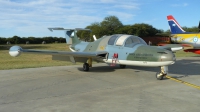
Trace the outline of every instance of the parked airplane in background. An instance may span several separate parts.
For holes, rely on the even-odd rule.
[[[49,54],[52,55],[52,60],[70,61],[74,63],[79,62],[83,62],[83,69],[84,71],[88,71],[90,66],[91,68],[92,66],[92,61],[103,62],[104,62],[111,65],[111,66],[120,65],[121,68],[125,68],[127,64],[128,65],[136,66],[157,67],[161,66],[161,72],[156,74],[156,78],[160,80],[164,78],[163,77],[167,75],[168,71],[168,65],[174,64],[176,59],[175,58],[175,54],[174,56],[173,51],[178,50],[180,50],[181,45],[173,47],[165,46],[150,46],[146,44],[144,40],[139,37],[133,35],[119,34],[112,35],[108,36],[104,36],[98,39],[97,39],[93,42],[85,42],[78,39],[76,32],[79,30],[84,30],[91,31],[88,29],[79,29],[81,28],[75,29],[53,28],[49,28],[50,31],[57,30],[65,30],[67,44],[70,44],[69,48],[73,52],[63,51],[35,50],[23,49],[19,46],[14,46],[10,48],[9,53],[10,55],[15,57],[19,56],[22,52],[25,53]]]
[[[198,54],[200,54],[200,33],[187,32],[183,30],[181,26],[179,24],[174,18],[172,15],[168,15],[167,18],[170,28],[171,34],[172,34],[171,41],[176,43],[185,44],[189,44],[194,48],[190,49],[186,49],[183,51],[188,52],[192,52]],[[200,24],[199,27],[200,29]]]

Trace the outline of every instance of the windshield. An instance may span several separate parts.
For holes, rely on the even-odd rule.
[[[143,44],[147,45],[145,41],[139,37],[135,36],[133,36],[129,37],[126,41],[125,40],[124,47],[133,47],[137,44]]]

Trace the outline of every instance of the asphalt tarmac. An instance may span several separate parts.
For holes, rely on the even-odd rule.
[[[31,68],[24,69],[0,70],[0,112],[200,112],[200,89],[197,88],[200,86],[200,57],[194,57],[192,58],[186,58],[178,59],[174,65],[169,66],[169,76],[180,79],[181,80],[196,85],[196,88],[170,79],[158,80],[155,77],[156,72],[160,71],[160,67],[138,67],[128,66],[124,69],[120,69],[118,66],[114,67],[107,66],[106,64],[94,64],[89,72],[82,72],[82,65],[53,67]]]

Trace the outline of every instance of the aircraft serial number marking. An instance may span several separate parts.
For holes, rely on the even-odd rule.
[[[147,57],[133,57],[136,59],[147,59]]]
[[[143,57],[153,57],[153,54],[148,54],[144,53],[146,54],[134,53],[130,53],[130,55]]]

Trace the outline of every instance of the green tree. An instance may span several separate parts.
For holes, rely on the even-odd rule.
[[[103,21],[99,23],[100,22],[95,22],[85,28],[91,29],[93,31],[90,34],[90,39],[94,39],[92,37],[94,34],[97,38],[97,39],[105,35],[111,35],[116,33],[116,31],[122,27],[123,27],[123,25],[119,19],[115,16],[107,16],[109,17],[105,17]],[[87,36],[88,37],[89,34],[84,31],[80,31],[77,33],[78,37],[79,37],[84,40]]]
[[[30,44],[36,44],[36,42],[35,37],[28,37],[28,40]]]
[[[6,44],[7,43],[6,38],[0,37],[0,44]]]
[[[81,36],[82,37],[84,38],[81,38],[85,41],[91,41],[91,39],[90,32],[88,31],[82,31]]]
[[[132,28],[135,36],[136,35],[142,37],[148,36],[152,36],[157,35],[155,34],[161,32],[155,28],[151,25],[143,23],[138,24],[140,23],[138,23],[133,25],[132,24]]]
[[[199,28],[195,26],[190,28],[185,26],[181,28],[183,28],[186,32],[199,32]]]
[[[131,25],[123,25],[125,26],[121,27],[115,31],[117,35],[118,34],[130,34],[130,35],[135,33],[133,27],[132,29]]]
[[[115,16],[107,16],[109,17],[105,17],[104,19],[100,24],[102,28],[101,29],[104,33],[104,35],[109,35],[114,34],[116,30],[122,27],[123,25],[119,19]]]
[[[12,37],[12,42],[15,44],[20,44],[21,37],[15,35],[15,36]]]
[[[94,23],[93,23],[89,26],[88,26],[85,28],[91,29],[92,33],[91,31],[90,37],[92,37],[94,35],[98,38],[102,37],[104,34],[101,26],[100,23],[96,22]]]

